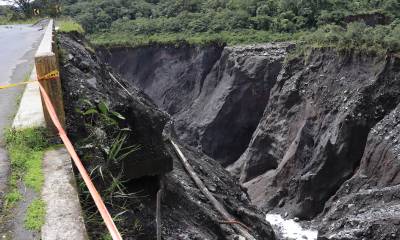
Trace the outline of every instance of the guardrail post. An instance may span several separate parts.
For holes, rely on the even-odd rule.
[[[53,20],[50,20],[48,27],[44,36],[41,44],[35,57],[35,63],[37,75],[39,81],[50,98],[62,126],[65,127],[65,116],[62,91],[61,82],[59,75],[59,67],[55,49],[54,50],[55,45],[53,41]],[[47,127],[53,132],[57,134],[57,130],[54,125],[46,108],[42,96],[42,102],[45,119]],[[56,71],[58,73],[57,76],[49,78],[45,76],[47,76],[51,73]]]

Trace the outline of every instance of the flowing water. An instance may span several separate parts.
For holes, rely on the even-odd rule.
[[[303,228],[300,224],[292,219],[286,220],[283,218],[278,214],[267,214],[266,217],[266,221],[270,222],[274,230],[280,238],[280,239],[289,240],[316,240],[318,236],[318,231],[311,229],[307,229]]]

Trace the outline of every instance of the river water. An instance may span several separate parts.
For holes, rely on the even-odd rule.
[[[287,240],[316,240],[318,236],[318,231],[312,229],[308,229],[304,228],[297,222],[292,219],[287,220],[283,218],[278,214],[267,214],[266,217],[266,221],[270,222],[274,230],[277,234],[278,235],[278,239]]]

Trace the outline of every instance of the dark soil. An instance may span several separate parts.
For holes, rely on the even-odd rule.
[[[88,134],[87,119],[78,112],[86,111],[86,105],[82,103],[82,98],[97,103],[105,100],[108,104],[110,109],[120,113],[127,119],[119,121],[119,126],[127,126],[131,128],[133,133],[129,138],[129,144],[137,144],[141,146],[140,150],[132,154],[125,160],[123,166],[124,188],[131,193],[135,194],[133,198],[126,199],[108,198],[107,205],[113,216],[119,214],[117,225],[123,234],[125,239],[155,239],[155,193],[158,188],[158,179],[155,175],[163,176],[165,188],[162,204],[162,235],[164,239],[235,239],[239,237],[232,227],[221,222],[221,216],[201,193],[183,167],[168,143],[165,143],[162,134],[169,115],[159,110],[148,97],[115,73],[100,60],[87,46],[85,41],[79,35],[60,35],[59,40],[63,55],[61,63],[61,76],[63,80],[63,85],[68,131],[76,145],[82,158],[90,172],[104,160],[99,152],[85,150],[79,145]],[[271,226],[264,219],[264,214],[250,205],[247,195],[239,185],[236,178],[232,177],[220,164],[196,149],[188,146],[183,142],[179,143],[199,176],[214,195],[237,220],[250,227],[252,235],[257,239],[275,239]],[[84,209],[87,213],[86,220],[87,227],[92,239],[98,239],[103,235],[104,231],[97,216],[89,217],[89,213],[96,212],[83,186],[81,192],[81,198]],[[96,185],[104,195],[110,183],[102,180],[98,175],[93,175]],[[170,131],[166,131],[166,137],[175,137],[169,135],[176,128],[170,123]],[[108,130],[101,133],[105,142],[109,141]],[[112,79],[109,73],[113,74],[119,83]],[[174,161],[171,173],[171,167],[170,161]],[[98,159],[94,161],[89,159]]]
[[[174,129],[181,142],[189,145],[218,161],[240,180],[242,186],[247,188],[251,201],[263,209],[306,220],[314,220],[313,224],[320,228],[320,239],[400,239],[398,223],[400,214],[395,215],[400,203],[398,190],[400,170],[398,158],[399,145],[397,140],[398,108],[400,101],[400,60],[394,55],[370,55],[358,52],[340,52],[330,49],[313,50],[305,56],[293,56],[284,62],[289,44],[274,44],[240,47],[192,47],[154,46],[132,49],[100,49],[102,57],[127,79],[131,85],[139,87],[149,95],[159,107],[169,112],[175,121]]]

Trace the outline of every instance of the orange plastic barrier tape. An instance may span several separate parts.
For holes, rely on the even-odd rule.
[[[64,144],[75,164],[83,178],[83,179],[86,184],[103,219],[110,233],[113,240],[123,240],[118,230],[101,197],[95,187],[90,177],[77,154],[73,146],[61,124],[58,118],[55,110],[48,95],[42,86],[39,81],[39,85],[45,105],[54,124],[57,129],[62,140]]]

